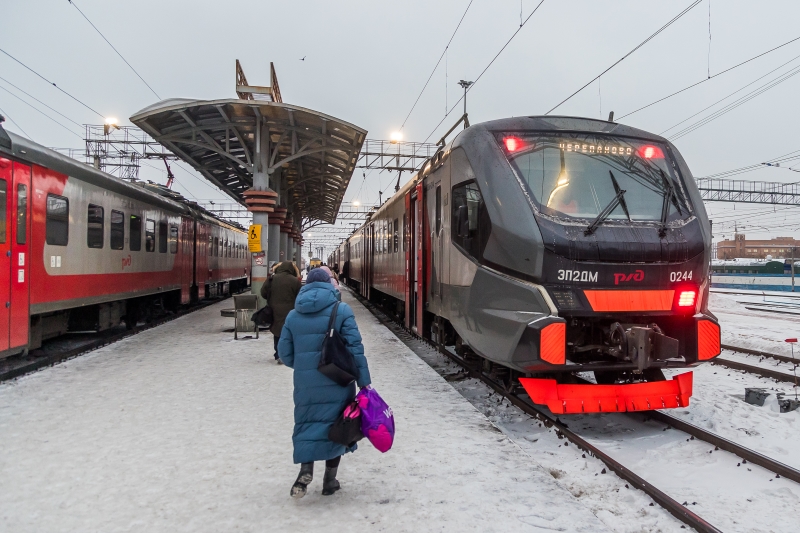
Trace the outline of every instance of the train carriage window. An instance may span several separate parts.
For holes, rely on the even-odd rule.
[[[454,187],[452,191],[452,203],[451,226],[452,242],[477,259],[482,259],[482,253],[488,239],[491,227],[487,210],[478,186],[475,182],[467,182]]]
[[[392,251],[391,241],[392,237],[392,222],[390,219],[387,224],[386,241],[386,249],[387,253],[391,253]]]
[[[142,221],[141,217],[134,215],[130,215],[130,234],[129,251],[141,251],[142,227]]]
[[[17,190],[17,215],[16,238],[17,244],[25,244],[27,236],[27,185],[19,184]]]
[[[159,253],[166,253],[168,246],[167,238],[168,232],[168,224],[165,222],[159,222],[158,227],[158,249]]]
[[[208,256],[213,256],[213,252],[214,248],[213,245],[213,236],[209,235],[208,252]]]
[[[169,252],[172,254],[177,254],[178,248],[178,226],[172,223],[169,227]]]
[[[110,248],[116,250],[124,250],[124,238],[125,229],[124,222],[125,218],[123,212],[113,210],[111,211],[110,226]]]
[[[214,256],[219,256],[219,239],[218,237],[214,237],[214,247],[213,245],[214,251]]]
[[[435,194],[435,222],[436,230],[435,228],[437,239],[441,228],[442,210],[441,209],[442,205],[441,190],[441,186],[437,186]]]
[[[394,231],[393,240],[394,238],[393,249],[396,254],[398,252],[399,242],[399,232],[398,219],[394,219]]]
[[[146,222],[145,230],[146,252],[155,252],[155,221],[151,219],[147,219]]]
[[[404,253],[407,249],[406,236],[408,220],[407,215],[405,212],[403,215],[403,222],[401,238],[402,244],[402,249]]]
[[[88,248],[103,248],[104,242],[104,207],[93,204],[89,204],[88,208],[87,241]]]
[[[6,243],[6,214],[7,188],[7,184],[6,180],[0,180],[0,243]],[[48,225],[49,228],[49,222]]]
[[[46,244],[53,245],[66,246],[68,242],[69,212],[69,200],[65,197],[52,194],[47,194],[46,219]]]

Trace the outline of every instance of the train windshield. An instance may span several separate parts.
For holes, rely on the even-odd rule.
[[[609,220],[658,221],[666,222],[687,218],[690,213],[690,206],[682,183],[664,145],[625,138],[587,134],[500,134],[498,138],[511,164],[521,178],[541,213],[558,218],[593,219],[600,217]]]

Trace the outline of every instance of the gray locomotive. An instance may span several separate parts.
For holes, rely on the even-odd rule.
[[[445,145],[420,170],[328,259],[360,294],[393,309],[414,333],[509,369],[510,380],[518,377],[530,394],[565,412],[647,409],[685,405],[691,392],[691,373],[666,382],[662,369],[690,367],[720,354],[720,325],[707,308],[712,230],[692,175],[675,146],[660,136],[617,123],[583,118],[540,116],[497,120],[470,126]],[[598,385],[570,385],[576,372],[593,372]],[[555,378],[527,380],[522,376]]]

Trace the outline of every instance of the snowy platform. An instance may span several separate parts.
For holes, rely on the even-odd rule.
[[[362,332],[375,387],[394,409],[398,431],[394,449],[382,455],[363,440],[357,453],[344,456],[340,468],[341,491],[330,497],[321,497],[321,463],[305,499],[294,501],[288,494],[298,469],[292,462],[292,370],[273,363],[271,335],[234,342],[231,319],[219,316],[229,302],[222,302],[71,361],[0,386],[0,531],[193,531],[607,531],[600,520],[425,363],[408,349],[347,293]]]

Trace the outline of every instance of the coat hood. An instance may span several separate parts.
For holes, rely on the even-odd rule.
[[[305,314],[314,313],[333,305],[338,301],[335,287],[327,282],[313,282],[305,285],[300,291],[295,302],[295,309],[298,313]]]
[[[287,273],[296,276],[296,272],[292,263],[288,261],[284,261],[279,264],[275,271],[275,274],[282,273]]]

